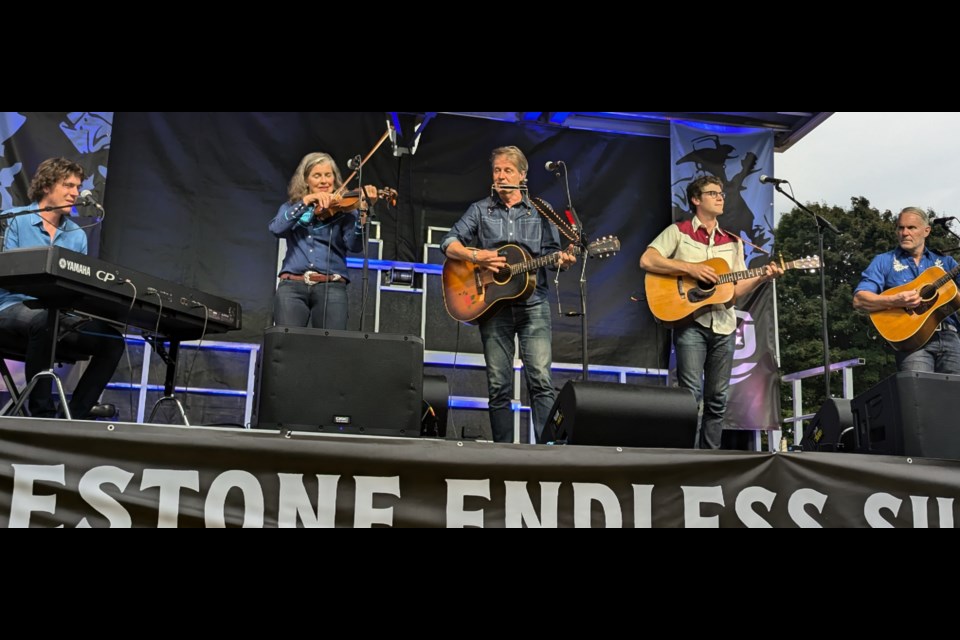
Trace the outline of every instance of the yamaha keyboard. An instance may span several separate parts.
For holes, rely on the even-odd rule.
[[[75,310],[151,331],[158,328],[160,334],[179,340],[199,339],[204,333],[221,333],[242,328],[240,303],[208,294],[60,247],[10,249],[0,253],[0,288],[38,298],[45,306]]]

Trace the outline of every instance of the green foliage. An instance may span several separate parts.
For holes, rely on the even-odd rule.
[[[811,204],[807,207],[832,222],[841,232],[840,236],[824,230],[824,255],[829,332],[830,359],[832,363],[863,357],[867,363],[854,369],[855,394],[859,394],[896,372],[894,351],[875,330],[868,316],[853,309],[852,296],[864,270],[875,255],[897,247],[896,230],[897,212],[881,212],[871,207],[867,198],[851,198],[850,210]],[[819,272],[790,270],[778,281],[777,292],[781,369],[785,374],[822,366],[823,362],[821,291]],[[787,261],[818,254],[818,236],[815,222],[810,214],[796,208],[781,218],[776,230],[776,248]],[[806,379],[803,384],[803,405],[805,413],[813,413],[823,404],[825,388],[821,377]],[[958,240],[940,227],[935,225],[926,242],[930,248],[943,252],[957,250]],[[792,415],[792,389],[788,383],[781,386],[785,417]],[[831,396],[842,396],[842,374],[834,373],[831,377]]]

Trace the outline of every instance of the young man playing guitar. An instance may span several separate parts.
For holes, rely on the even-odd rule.
[[[911,330],[906,325],[914,318],[919,322],[929,321],[931,312],[951,313],[937,324],[940,315],[928,323],[931,330],[926,339],[904,340],[900,346],[915,345],[911,348],[895,352],[899,371],[913,371],[960,374],[960,340],[955,306],[951,306],[956,295],[958,278],[944,278],[945,282],[940,287],[932,286],[930,300],[925,301],[921,294],[922,284],[911,285],[911,281],[919,278],[934,267],[933,277],[944,272],[952,272],[958,265],[954,258],[934,252],[925,245],[931,230],[928,215],[918,207],[907,207],[900,212],[897,225],[898,248],[875,257],[862,275],[862,279],[854,291],[853,304],[856,309],[870,312],[876,318],[893,321],[906,327],[902,332],[898,326],[893,327],[899,335],[911,338],[923,329],[919,324]],[[897,309],[905,310],[901,317],[884,312]],[[892,288],[900,289],[895,291],[886,291]]]
[[[556,395],[552,382],[551,318],[547,294],[547,279],[545,268],[538,270],[536,290],[526,299],[506,300],[479,319],[488,380],[489,412],[493,439],[497,442],[512,442],[514,438],[513,413],[511,406],[513,382],[514,336],[518,339],[537,434],[541,434]],[[490,196],[472,204],[441,241],[441,249],[449,259],[471,262],[496,273],[508,265],[506,258],[498,253],[497,248],[509,244],[519,245],[533,257],[559,252],[557,266],[564,268],[576,262],[576,256],[562,251],[557,228],[540,215],[529,199],[525,184],[529,162],[516,146],[495,148],[491,156],[493,179]]]
[[[695,445],[699,449],[720,449],[722,431],[735,345],[736,314],[732,305],[717,304],[704,307],[703,312],[687,323],[674,327],[674,341],[679,385],[692,391],[699,402],[703,402],[702,418]],[[718,227],[718,219],[723,213],[725,198],[722,181],[714,176],[703,176],[690,183],[687,188],[688,200],[695,213],[692,219],[671,224],[650,245],[640,259],[640,268],[653,273],[690,276],[701,282],[715,284],[719,275],[712,266],[701,263],[712,258],[721,258],[735,271],[745,270],[744,250],[740,238]],[[775,278],[784,272],[775,262],[767,264],[764,277],[740,280],[735,286],[735,298],[747,295],[761,282]]]

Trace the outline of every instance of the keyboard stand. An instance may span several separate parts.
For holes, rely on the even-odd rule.
[[[151,345],[166,365],[166,370],[164,384],[164,395],[155,403],[147,422],[152,423],[155,415],[162,403],[173,403],[182,418],[184,426],[191,426],[183,406],[179,399],[175,395],[175,377],[180,344],[180,340],[170,339],[169,351],[163,347],[163,340],[149,339]]]

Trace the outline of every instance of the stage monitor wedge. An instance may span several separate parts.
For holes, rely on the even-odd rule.
[[[674,387],[658,387],[571,380],[561,389],[539,441],[586,445],[639,447],[644,448],[694,448],[698,417],[698,406],[693,393],[686,389]]]
[[[415,437],[420,437],[423,394],[423,342],[418,336],[286,327],[272,327],[265,331],[261,365],[258,404],[258,428],[337,433]]]
[[[851,404],[852,400],[839,398],[829,398],[822,406],[820,410],[812,419],[809,429],[805,429],[800,448],[804,451],[837,452],[844,452],[853,453],[856,447],[856,442]]]

